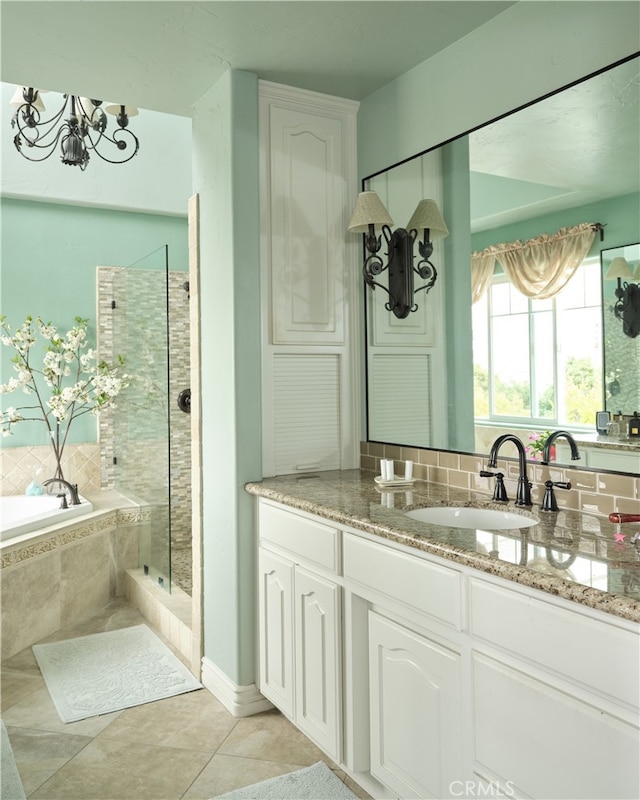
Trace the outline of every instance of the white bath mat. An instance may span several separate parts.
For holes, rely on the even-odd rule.
[[[9,738],[4,721],[0,721],[0,798],[8,800],[25,800],[26,796],[22,784]]]
[[[182,663],[145,624],[56,642],[34,645],[32,649],[50,694],[62,721],[66,723],[108,713],[202,688],[202,686]]]
[[[356,795],[350,791],[325,763],[319,762],[312,766],[227,793],[213,800],[357,800]]]

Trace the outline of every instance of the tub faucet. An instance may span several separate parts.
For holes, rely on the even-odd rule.
[[[44,481],[43,486],[48,486],[49,484],[56,483],[64,486],[69,494],[70,502],[71,505],[78,505],[81,503],[78,494],[77,484],[73,485],[63,479],[57,478],[52,478]]]
[[[551,432],[544,445],[542,455],[542,464],[549,464],[551,445],[560,437],[565,438],[569,444],[571,451],[571,460],[580,460],[580,454],[576,442],[569,432],[562,430]]]
[[[515,505],[520,506],[532,506],[530,488],[531,490],[531,484],[528,479],[526,468],[526,455],[525,448],[521,440],[516,436],[512,434],[505,434],[498,437],[494,442],[490,451],[488,466],[494,469],[497,465],[497,461],[498,453],[501,447],[505,442],[509,441],[513,443],[518,451],[520,477],[519,475]]]

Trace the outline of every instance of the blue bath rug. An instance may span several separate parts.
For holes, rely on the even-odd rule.
[[[357,800],[356,795],[348,789],[345,785],[325,763],[319,762],[312,766],[227,793],[212,800]]]
[[[32,649],[51,697],[62,721],[66,723],[104,714],[170,697],[202,688],[201,684],[161,640],[145,624],[56,642],[34,645]]]

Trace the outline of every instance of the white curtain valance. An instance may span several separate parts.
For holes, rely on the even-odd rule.
[[[589,251],[597,230],[602,230],[600,223],[583,223],[576,226],[564,228],[551,235],[543,234],[523,243],[519,241],[494,245],[472,254],[472,287],[474,302],[482,296],[491,281],[486,276],[487,270],[492,273],[494,262],[498,261],[511,283],[523,294],[530,298],[543,299],[553,297],[564,288]]]
[[[496,260],[494,254],[473,253],[471,260],[471,275],[472,305],[480,300],[487,290],[491,282],[493,276]]]

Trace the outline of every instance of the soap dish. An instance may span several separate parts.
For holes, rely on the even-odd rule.
[[[394,475],[393,479],[388,480],[384,480],[381,476],[375,476],[374,480],[378,486],[385,487],[397,487],[413,485],[416,479],[414,478],[408,479],[401,476],[396,476]]]

